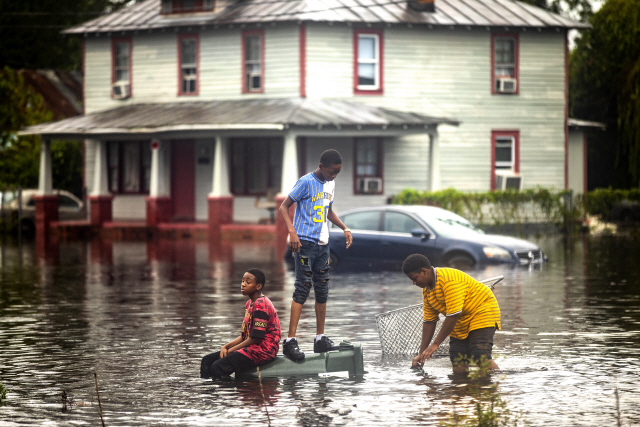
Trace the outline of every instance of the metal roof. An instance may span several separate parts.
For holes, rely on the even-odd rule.
[[[428,24],[436,26],[550,28],[591,28],[588,24],[575,21],[522,2],[511,0],[435,0],[436,12],[417,12],[409,7],[406,0],[239,0],[218,11],[183,14],[161,14],[161,0],[146,0],[63,31],[68,34],[130,31],[195,26],[284,22],[335,22],[373,24]]]
[[[45,136],[85,137],[121,134],[155,134],[180,131],[219,131],[282,130],[293,127],[312,128],[316,129],[324,127],[331,130],[355,128],[360,129],[386,129],[433,128],[440,124],[459,125],[458,121],[449,118],[433,117],[411,112],[405,112],[340,100],[311,100],[299,98],[263,99],[212,101],[152,104],[134,104],[63,120],[28,127],[19,133],[23,135],[38,134]]]

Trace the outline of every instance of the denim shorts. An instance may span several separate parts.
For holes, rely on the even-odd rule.
[[[493,338],[497,327],[488,327],[470,331],[467,338],[461,340],[450,336],[450,359],[452,363],[456,362],[462,356],[468,360],[472,359],[478,361],[483,356],[488,360],[492,359]]]
[[[304,304],[308,296],[313,285],[316,303],[326,304],[328,297],[329,267],[329,245],[319,245],[313,242],[305,240],[300,240],[301,244],[300,251],[294,254],[295,274],[295,290],[293,296],[293,300],[297,303]]]

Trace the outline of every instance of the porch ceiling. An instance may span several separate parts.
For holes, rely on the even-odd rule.
[[[21,130],[20,135],[41,135],[48,138],[65,138],[76,139],[118,136],[165,136],[178,133],[182,138],[209,132],[213,133],[240,134],[250,131],[270,131],[281,132],[287,130],[339,132],[377,130],[381,131],[422,132],[434,131],[439,124],[459,125],[459,121],[449,118],[427,116],[419,113],[407,112],[342,100],[313,100],[298,98],[282,99],[262,99],[150,104],[131,104],[103,111],[53,122],[31,126]]]

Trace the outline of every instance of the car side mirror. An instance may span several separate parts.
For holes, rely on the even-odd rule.
[[[413,229],[410,234],[414,237],[418,237],[422,240],[424,241],[429,239],[431,235],[429,232],[423,229]]]

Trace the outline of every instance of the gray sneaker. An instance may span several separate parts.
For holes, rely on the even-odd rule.
[[[331,351],[335,351],[339,350],[339,346],[335,345],[333,341],[326,336],[322,336],[321,340],[315,340],[314,345],[314,353],[322,353]]]

